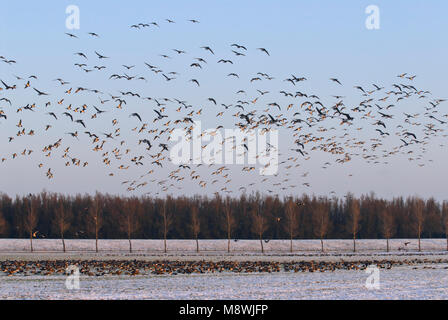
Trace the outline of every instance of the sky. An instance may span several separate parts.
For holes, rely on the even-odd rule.
[[[243,86],[243,80],[229,81],[221,76],[231,71],[220,64],[208,65],[207,74],[187,67],[195,56],[210,57],[200,46],[211,46],[218,56],[240,62],[232,67],[247,78],[260,71],[273,75],[277,80],[251,89],[277,91],[288,87],[282,80],[292,74],[308,78],[301,88],[329,101],[332,94],[346,95],[346,102],[353,104],[362,100],[354,85],[369,86],[373,83],[390,85],[396,81],[396,76],[404,72],[417,75],[414,85],[431,92],[434,97],[447,98],[446,85],[448,42],[445,36],[448,26],[446,1],[317,1],[257,1],[52,1],[10,2],[0,10],[0,55],[18,61],[13,66],[0,62],[0,78],[8,83],[15,83],[14,75],[25,77],[37,75],[36,88],[51,91],[54,100],[68,88],[60,88],[53,80],[59,78],[90,88],[99,88],[115,94],[120,90],[136,90],[150,96],[180,98],[207,109],[211,108],[206,98],[212,97],[221,102],[235,100],[234,92]],[[96,191],[127,194],[120,181],[142,174],[140,168],[133,168],[125,174],[108,177],[110,170],[101,166],[99,155],[92,155],[85,139],[70,144],[72,151],[90,163],[86,169],[65,167],[60,159],[45,160],[39,149],[63,137],[67,140],[68,125],[56,126],[50,135],[43,137],[41,128],[50,121],[45,112],[13,114],[10,110],[33,101],[43,104],[46,99],[27,93],[14,96],[14,108],[1,102],[0,107],[8,111],[8,121],[0,120],[0,158],[30,147],[34,152],[33,158],[23,157],[0,164],[0,191],[12,195],[45,190],[68,193],[92,193]],[[327,195],[333,190],[338,196],[350,192],[357,194],[373,192],[384,197],[416,195],[446,199],[445,182],[447,178],[445,137],[433,138],[427,146],[423,167],[405,157],[397,157],[384,164],[373,165],[358,157],[345,164],[322,169],[322,163],[328,160],[327,154],[313,153],[310,160],[301,162],[300,170],[287,177],[299,186],[292,192]],[[177,82],[167,83],[154,80],[132,84],[121,81],[109,81],[100,73],[87,74],[76,69],[72,63],[83,61],[73,54],[80,51],[88,53],[91,62],[96,51],[111,57],[110,67],[117,69],[122,64],[137,65],[139,73],[149,76],[141,62],[152,63],[167,71],[182,71]],[[8,143],[8,137],[15,133],[18,119],[22,119],[40,134]],[[74,4],[80,8],[80,30],[66,30],[66,7]],[[380,28],[372,31],[366,28],[366,8],[374,4],[380,9]],[[172,190],[176,194],[211,194],[219,189],[198,187],[196,182],[184,182],[181,190]],[[231,121],[217,119],[214,112],[203,112],[202,127],[231,126]],[[242,61],[229,51],[231,43],[242,43],[249,49],[250,57]],[[123,139],[136,139],[129,131],[138,124],[130,117],[123,117],[122,124]],[[132,24],[156,21],[161,26],[138,31],[129,29]],[[248,180],[238,174],[229,186],[235,196],[240,194],[238,187]],[[111,113],[95,123],[95,130],[110,130]],[[56,172],[54,179],[48,180],[37,164],[43,161]],[[418,100],[411,100],[402,107],[411,112],[420,112],[423,106]],[[160,54],[174,55],[173,48],[184,49],[189,55],[168,60],[161,58]],[[350,130],[352,137],[378,137],[366,128],[358,131]],[[264,192],[272,187],[260,182],[260,177],[256,177],[253,190]],[[100,105],[97,97],[88,96],[86,100],[72,101],[76,104]],[[194,91],[187,79],[201,76],[201,87]],[[280,133],[280,146],[285,153],[289,153],[285,134]],[[344,85],[341,89],[329,81],[330,76],[338,78]],[[150,185],[143,192],[159,192],[161,185]],[[136,102],[133,106],[142,112],[148,105]],[[70,39],[65,32],[74,32],[81,39]],[[257,51],[258,47],[267,48],[269,57]],[[100,39],[92,39],[87,32],[99,33]],[[187,19],[198,19],[200,24],[189,23]],[[161,169],[159,180],[169,172]],[[166,18],[174,20],[176,24],[166,24]],[[280,169],[278,180],[285,177]],[[311,183],[310,187],[302,186],[305,181]]]

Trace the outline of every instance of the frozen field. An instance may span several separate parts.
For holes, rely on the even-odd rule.
[[[448,299],[448,271],[446,263],[433,266],[399,267],[388,270],[380,270],[380,289],[366,289],[365,284],[368,275],[363,271],[342,271],[318,273],[286,273],[264,274],[218,274],[194,275],[130,277],[126,276],[81,277],[79,290],[68,290],[65,286],[65,276],[34,276],[26,277],[22,276],[2,278],[0,284],[0,299],[7,299],[269,299]]]
[[[325,253],[320,253],[320,241],[310,240],[294,240],[294,252],[289,254],[289,240],[274,240],[264,243],[265,253],[261,254],[258,240],[231,241],[231,253],[226,252],[227,240],[200,240],[200,252],[196,253],[195,240],[168,240],[168,254],[163,254],[163,240],[132,240],[134,252],[128,253],[128,240],[99,240],[100,252],[94,253],[95,240],[66,240],[67,253],[61,252],[61,240],[37,239],[33,241],[35,252],[29,253],[29,239],[0,239],[0,261],[53,260],[79,259],[88,260],[158,260],[180,261],[184,260],[199,261],[267,261],[271,262],[306,261],[323,261],[332,263],[340,261],[414,261],[409,264],[395,265],[390,269],[380,269],[380,289],[368,290],[365,285],[368,274],[363,270],[338,270],[331,272],[234,273],[226,272],[220,273],[164,275],[140,275],[132,276],[104,275],[94,276],[80,275],[80,290],[68,290],[65,285],[66,275],[24,275],[0,276],[0,299],[448,299],[448,256],[445,239],[422,239],[422,252],[418,252],[417,239],[395,239],[390,241],[391,251],[386,253],[384,240],[357,240],[357,253],[352,253],[352,240],[325,240]]]
[[[26,252],[30,250],[30,244],[29,239],[0,239],[0,253],[17,252]],[[163,240],[137,240],[132,240],[133,251],[137,253],[163,253]],[[246,253],[260,254],[260,242],[256,240],[231,240],[230,248],[231,252],[239,254]],[[364,239],[355,241],[358,253],[386,252],[386,240],[368,240]],[[319,253],[321,249],[320,240],[293,240],[293,253],[311,254]],[[199,246],[202,254],[227,253],[227,240],[199,240]],[[336,253],[353,252],[353,240],[332,240],[324,240],[324,249],[326,253]],[[67,252],[95,252],[95,240],[88,239],[74,240],[69,239],[65,241]],[[389,243],[391,252],[418,252],[418,239],[392,239]],[[196,249],[196,242],[192,240],[167,240],[167,250],[172,253],[194,253]],[[33,239],[34,250],[41,253],[62,251],[62,244],[60,239]],[[128,240],[99,240],[99,250],[104,253],[129,251],[129,245]],[[265,253],[288,254],[290,246],[289,240],[272,240],[267,242],[263,241]],[[422,251],[429,252],[446,251],[446,239],[421,239]]]

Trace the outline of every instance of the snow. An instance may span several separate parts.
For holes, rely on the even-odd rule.
[[[65,285],[66,275],[26,275],[0,276],[0,299],[448,299],[448,254],[445,250],[446,239],[422,239],[422,252],[418,252],[417,239],[394,239],[390,241],[391,252],[385,252],[385,240],[357,240],[358,252],[352,253],[352,240],[325,240],[325,253],[320,253],[320,240],[294,240],[294,253],[289,252],[289,240],[272,240],[265,244],[265,253],[261,254],[258,240],[231,241],[231,253],[227,253],[227,240],[199,240],[201,252],[196,253],[195,240],[168,240],[168,254],[163,254],[163,240],[132,240],[134,252],[128,253],[128,240],[99,240],[100,253],[95,253],[95,240],[66,240],[67,253],[62,252],[61,240],[54,239],[34,239],[33,244],[36,252],[29,253],[29,239],[0,239],[0,261],[9,260],[93,259],[100,260],[116,259],[121,260],[141,259],[151,261],[157,260],[258,261],[276,261],[280,262],[295,261],[377,261],[383,259],[390,261],[415,261],[411,264],[395,265],[390,269],[380,269],[380,289],[371,291],[364,286],[369,275],[365,270],[341,270],[321,272],[235,273],[230,272],[198,274],[117,276],[113,275],[97,276],[80,275],[80,290],[68,290]]]
[[[167,276],[112,276],[96,277],[80,276],[80,290],[70,290],[65,287],[65,276],[28,276],[8,277],[0,281],[0,299],[268,299],[428,299],[448,299],[448,289],[447,285],[448,277],[447,264],[442,264],[425,270],[423,266],[415,267],[406,266],[380,271],[380,289],[374,290],[365,288],[365,282],[368,276],[364,271],[342,271],[318,273],[286,273],[260,274],[210,274]]]
[[[29,239],[0,239],[0,252],[25,252],[30,250],[30,243]],[[136,239],[132,241],[133,252],[163,252],[163,240],[146,240]],[[356,241],[357,252],[386,252],[386,240],[361,239]],[[258,253],[260,250],[260,242],[257,240],[231,240],[231,251],[238,253]],[[67,251],[76,252],[95,251],[95,239],[67,239],[65,242]],[[391,239],[389,242],[391,252],[416,252],[418,249],[418,239]],[[351,252],[353,249],[353,240],[344,240],[332,239],[330,240],[324,240],[324,249],[326,253],[343,252]],[[40,252],[62,251],[62,242],[58,239],[33,239],[33,246],[35,251]],[[320,240],[293,240],[293,252],[312,253],[320,252],[321,248]],[[167,240],[167,247],[169,252],[193,252],[197,249],[195,240]],[[99,239],[99,250],[103,252],[116,251],[129,251],[129,245],[128,240],[105,240]],[[200,251],[204,253],[211,252],[227,252],[227,240],[199,240]],[[272,240],[263,244],[266,253],[288,253],[290,246],[290,240]],[[422,250],[426,252],[442,251],[446,250],[446,239],[422,239],[421,244]]]

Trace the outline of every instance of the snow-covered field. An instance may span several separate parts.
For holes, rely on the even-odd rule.
[[[8,277],[0,281],[0,299],[7,299],[269,299],[430,299],[448,299],[448,271],[446,263],[426,269],[422,266],[414,267],[399,267],[388,270],[380,270],[380,289],[366,289],[365,284],[368,275],[363,271],[342,271],[318,273],[284,273],[262,274],[211,274],[167,276],[138,276],[80,277],[80,290],[70,290],[65,287],[65,276],[52,276]]]
[[[168,240],[168,254],[163,254],[163,240],[132,240],[134,253],[128,253],[128,240],[99,240],[100,252],[95,254],[95,240],[66,240],[67,253],[61,253],[61,240],[33,239],[35,252],[29,253],[29,239],[0,239],[0,261],[88,259],[103,260],[113,259],[124,260],[136,259],[142,260],[269,261],[285,262],[290,261],[378,261],[382,259],[393,261],[420,261],[412,263],[394,266],[390,269],[380,269],[380,288],[371,290],[364,287],[368,276],[365,270],[337,270],[333,272],[315,272],[233,273],[227,272],[198,274],[117,276],[113,275],[94,276],[80,275],[80,290],[70,290],[66,288],[64,275],[24,275],[0,276],[0,299],[448,299],[448,256],[445,239],[422,239],[422,252],[418,252],[417,239],[395,239],[390,241],[391,251],[387,253],[385,249],[385,240],[357,240],[357,253],[352,253],[352,240],[325,240],[325,253],[320,253],[320,241],[310,240],[294,240],[294,253],[289,253],[289,240],[272,240],[265,244],[265,253],[261,254],[259,241],[252,240],[231,241],[231,254],[227,253],[227,240],[200,240],[200,252],[196,253],[195,240]]]
[[[29,239],[0,239],[0,253],[13,252],[26,252],[30,250],[30,243]],[[132,241],[133,252],[148,253],[163,252],[164,245],[162,240],[141,240],[137,239]],[[259,240],[231,240],[231,252],[238,253],[259,253],[261,249]],[[389,243],[391,252],[416,252],[418,249],[418,239],[392,239]],[[293,252],[298,253],[318,253],[322,250],[320,240],[293,240]],[[364,239],[356,241],[357,252],[386,252],[386,240],[369,240]],[[328,253],[352,252],[353,248],[353,240],[332,240],[324,240],[324,250]],[[95,250],[95,240],[87,239],[75,240],[69,239],[65,241],[67,251],[76,252],[91,252]],[[128,240],[99,240],[99,250],[102,252],[125,252],[129,250],[129,245]],[[55,239],[34,239],[33,244],[34,250],[38,252],[45,252],[62,251],[62,246],[61,240]],[[196,242],[193,240],[167,240],[167,248],[169,252],[183,253],[196,251]],[[227,240],[199,240],[200,251],[205,254],[210,253],[227,252]],[[290,240],[272,240],[268,242],[263,241],[264,249],[266,253],[289,253],[290,245]],[[422,251],[428,252],[441,251],[446,251],[446,239],[421,239],[421,245]]]
[[[61,240],[53,239],[33,239],[34,252],[31,253],[29,239],[0,239],[0,261],[5,260],[88,259],[98,259],[102,260],[115,259],[127,260],[131,259],[148,260],[202,260],[217,261],[221,260],[242,261],[295,261],[299,260],[332,261],[339,261],[343,259],[347,261],[372,260],[387,259],[402,260],[415,258],[448,259],[448,253],[445,239],[423,239],[421,243],[422,251],[418,252],[418,241],[414,239],[396,239],[390,240],[390,251],[386,253],[385,240],[357,240],[357,250],[354,254],[352,240],[324,240],[324,252],[320,252],[320,240],[293,240],[293,253],[289,252],[290,240],[272,240],[267,243],[263,242],[265,253],[261,253],[259,240],[247,240],[231,241],[230,253],[227,252],[227,240],[199,240],[200,252],[196,253],[196,244],[194,240],[167,240],[167,253],[163,253],[163,240],[132,240],[133,253],[129,253],[129,244],[127,240],[99,240],[99,253],[95,253],[95,240],[86,239],[80,240],[65,240],[67,251],[63,254]]]

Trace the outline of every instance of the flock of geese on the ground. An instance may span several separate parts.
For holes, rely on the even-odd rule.
[[[20,72],[20,62],[6,54],[0,55],[1,72],[0,83],[0,139],[8,146],[0,151],[0,168],[21,157],[32,157],[39,153],[36,165],[51,180],[63,166],[85,168],[93,158],[106,168],[108,176],[117,176],[128,191],[141,190],[146,193],[157,194],[189,189],[194,182],[206,190],[236,195],[250,190],[254,191],[262,184],[268,193],[287,192],[296,193],[310,186],[308,172],[301,171],[304,160],[310,160],[313,152],[325,152],[332,156],[322,164],[323,170],[334,164],[343,164],[358,156],[371,164],[387,164],[392,156],[401,155],[423,167],[429,160],[424,158],[431,138],[443,136],[448,119],[448,114],[439,106],[446,100],[435,97],[428,91],[415,85],[415,75],[403,73],[393,77],[392,84],[348,85],[342,78],[329,76],[328,85],[333,91],[347,90],[351,97],[336,94],[323,96],[306,88],[308,77],[293,73],[285,77],[269,74],[260,70],[247,77],[237,69],[252,59],[261,59],[265,65],[273,62],[272,51],[261,46],[252,48],[240,43],[230,43],[226,52],[218,52],[210,43],[194,48],[156,48],[160,52],[144,60],[128,63],[98,48],[91,51],[82,49],[85,42],[101,41],[102,36],[94,32],[67,32],[62,34],[76,50],[69,54],[74,72],[71,78],[61,76],[54,79],[43,79],[38,75]],[[212,138],[224,127],[238,128],[246,132],[256,128],[266,135],[273,129],[278,129],[281,150],[271,150],[276,147],[268,143],[265,152],[279,151],[279,174],[272,176],[259,175],[258,169],[267,170],[271,164],[232,167],[224,164],[183,164],[174,166],[170,161],[170,134],[177,128],[186,130],[189,138],[193,139],[194,121],[213,118],[218,124],[214,130],[200,135]],[[146,36],[144,29],[175,27],[183,22],[167,19],[161,22],[138,23],[129,26],[129,32],[140,32],[143,40]],[[202,90],[203,85],[210,86],[210,79],[226,91],[215,98]],[[246,154],[253,137],[249,134],[241,145],[225,151]],[[180,89],[196,97],[194,102],[175,95]],[[186,60],[183,71],[169,69],[174,60],[177,65]],[[31,136],[39,136],[39,142],[31,144],[25,142]],[[235,176],[246,183],[233,186],[232,181]],[[95,87],[84,85],[79,79],[89,82],[95,79]],[[88,157],[83,149],[87,148],[98,156]],[[173,93],[168,97],[159,95],[164,89]],[[192,19],[185,22],[200,26],[199,20]],[[228,92],[226,87],[239,87],[233,92]],[[128,168],[135,176],[123,174]],[[207,72],[209,68],[214,70],[211,78]],[[208,145],[203,143],[202,150],[206,151]],[[47,81],[53,85],[43,87]],[[131,170],[140,166],[141,171]],[[345,101],[357,99],[357,103]]]
[[[333,262],[325,261],[274,262],[270,261],[181,261],[177,260],[163,261],[121,260],[54,260],[32,261],[0,261],[0,275],[7,276],[22,275],[26,276],[37,275],[66,275],[68,266],[78,266],[80,275],[87,276],[128,275],[132,276],[143,275],[168,275],[191,274],[224,273],[265,273],[288,272],[333,272],[339,270],[364,270],[372,264],[382,269],[390,269],[394,266],[413,266],[417,268],[421,265],[425,268],[434,268],[429,265],[436,263],[448,263],[443,258],[432,261],[425,259],[414,259],[399,261],[382,259],[370,261],[337,261]]]

